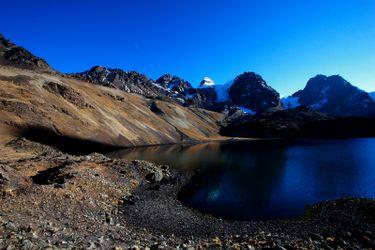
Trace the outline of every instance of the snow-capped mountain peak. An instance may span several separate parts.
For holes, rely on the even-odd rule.
[[[306,106],[320,112],[338,115],[360,115],[372,113],[374,103],[369,94],[353,85],[339,75],[328,76],[322,75],[318,75],[308,80],[305,88],[295,93],[291,96],[282,99],[283,106],[288,109],[300,106]]]
[[[208,77],[204,77],[200,84],[200,87],[212,87],[216,84],[215,83],[212,79]]]

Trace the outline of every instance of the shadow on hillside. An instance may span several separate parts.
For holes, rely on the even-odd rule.
[[[29,140],[53,147],[65,153],[76,155],[86,155],[94,152],[103,153],[107,153],[116,150],[120,148],[115,146],[98,142],[67,136],[62,135],[48,128],[40,127],[27,127],[29,128],[22,129],[19,134],[20,137],[23,137]]]

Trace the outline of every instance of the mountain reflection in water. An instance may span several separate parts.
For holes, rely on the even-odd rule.
[[[139,159],[151,161],[160,164],[169,164],[172,168],[182,171],[198,170],[190,182],[180,191],[180,199],[185,203],[197,209],[223,218],[249,220],[269,219],[293,217],[303,215],[307,206],[320,201],[348,196],[375,197],[375,138],[362,138],[360,139],[332,140],[316,140],[288,143],[281,141],[271,141],[216,142],[193,145],[175,145],[126,149],[111,153],[109,157],[128,159]]]

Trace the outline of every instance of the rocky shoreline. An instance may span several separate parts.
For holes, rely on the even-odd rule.
[[[224,220],[207,215],[185,206],[176,197],[182,185],[189,180],[189,176],[173,172],[166,166],[160,166],[144,161],[131,161],[115,160],[99,154],[93,154],[85,156],[75,156],[63,153],[48,146],[22,139],[11,139],[0,148],[0,152],[3,156],[0,161],[0,249],[67,249],[78,248],[125,249],[216,248],[251,249],[256,248],[289,249],[308,248],[308,249],[375,248],[375,201],[368,199],[347,199],[324,202],[313,206],[303,218],[278,221],[245,222]]]

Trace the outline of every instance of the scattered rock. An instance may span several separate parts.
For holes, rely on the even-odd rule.
[[[147,175],[146,175],[145,179],[150,182],[152,183],[156,183],[161,181],[163,178],[163,172],[160,170],[155,170],[154,172],[150,173]]]

